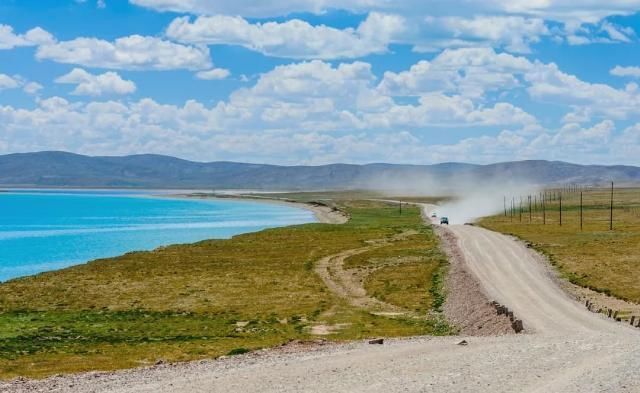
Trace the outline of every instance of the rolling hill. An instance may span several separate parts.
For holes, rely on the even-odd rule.
[[[285,166],[228,162],[195,162],[162,155],[102,156],[93,157],[64,152],[38,152],[0,155],[0,185],[4,187],[74,187],[220,189],[292,190],[309,189],[382,189],[422,183],[427,184],[450,183],[452,179],[473,179],[477,181],[515,181],[539,184],[602,184],[609,181],[628,184],[640,183],[640,167],[630,166],[580,165],[557,161],[544,161],[540,160],[508,162],[486,165],[478,165],[458,163],[446,163],[429,165],[368,164],[364,165],[338,164],[315,166]]]

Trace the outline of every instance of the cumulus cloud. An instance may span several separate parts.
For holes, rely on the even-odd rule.
[[[339,29],[322,25],[314,26],[297,18],[282,22],[250,23],[241,17],[220,15],[199,17],[192,21],[189,17],[179,17],[170,24],[166,33],[169,38],[182,42],[196,44],[218,44],[239,45],[270,56],[293,58],[314,58],[325,59],[361,57],[373,53],[386,52],[388,44],[404,30],[404,18],[397,16],[372,13],[356,28]]]
[[[567,43],[571,45],[585,45],[595,43],[630,43],[636,40],[636,32],[630,27],[622,27],[607,20],[603,20],[597,23],[588,24],[576,22],[571,22],[565,23],[562,33],[559,37],[563,36]]]
[[[0,74],[0,90],[9,89],[13,89],[19,87],[20,85],[19,81],[5,74]]]
[[[230,71],[226,69],[218,68],[212,68],[214,69],[203,71],[197,72],[195,76],[199,79],[208,80],[214,80],[225,79],[230,75]]]
[[[68,41],[50,43],[39,46],[36,53],[36,57],[41,60],[50,60],[61,63],[102,68],[138,70],[167,70],[180,69],[197,70],[208,69],[212,65],[208,48],[204,46],[193,46],[180,44],[154,37],[135,35],[119,38],[112,42],[95,38],[78,38]]]
[[[193,0],[186,2],[182,0],[130,0],[130,3],[141,6],[163,11],[187,12],[196,14],[217,15],[215,14],[234,15],[239,15],[247,17],[267,17],[287,15],[297,12],[303,12],[320,13],[329,9],[342,9],[353,10],[355,3],[359,3],[363,7],[369,4],[374,6],[376,1],[372,2],[365,0],[351,0],[340,2],[336,0],[332,0],[319,2],[316,0],[291,0],[266,2],[262,1],[246,1],[238,2],[219,0]]]
[[[501,93],[519,89],[526,92],[532,100],[547,103],[552,103],[571,111],[564,116],[564,123],[587,122],[596,117],[618,120],[629,119],[640,116],[640,90],[636,83],[630,83],[620,90],[607,84],[586,82],[573,75],[564,72],[554,63],[547,64],[506,53],[498,53],[490,48],[462,48],[464,49],[446,50],[429,61],[423,60],[411,66],[407,71],[385,73],[377,88],[383,93],[392,96],[420,96],[436,93],[456,95],[480,102],[485,99],[489,93]],[[611,70],[612,75],[625,76],[640,76],[636,67],[617,67]]]
[[[172,11],[211,15],[220,14],[250,17],[274,17],[306,12],[317,14],[336,9],[345,10],[360,13],[373,10],[404,15],[432,15],[457,13],[461,16],[472,14],[502,14],[525,15],[563,21],[578,21],[594,23],[610,15],[629,15],[635,13],[640,7],[640,0],[610,0],[606,2],[599,0],[585,0],[578,2],[571,0],[545,0],[541,1],[521,0],[453,0],[445,2],[437,1],[412,0],[392,2],[385,0],[288,0],[273,2],[267,2],[255,0],[236,2],[221,0],[192,0],[187,2],[182,0],[128,0],[133,4],[162,11]]]
[[[176,0],[129,0],[134,4],[162,11],[186,12],[200,16],[192,22],[186,17],[175,19],[169,34],[188,42],[229,43],[243,46],[272,56],[312,59],[355,58],[387,50],[388,43],[395,42],[412,45],[417,52],[431,52],[453,47],[491,46],[515,53],[530,53],[532,44],[538,43],[545,36],[574,45],[627,42],[635,41],[635,33],[632,28],[614,24],[606,18],[613,16],[634,14],[640,7],[640,0],[613,0],[605,3],[596,0],[577,3],[565,0],[526,1],[480,0],[427,1],[413,0],[394,2],[383,0],[322,0],[293,0],[264,3],[255,1],[233,2],[217,0],[194,0],[187,2]],[[276,22],[268,20],[297,13],[310,13],[321,14],[331,10],[340,10],[372,16],[386,15],[385,24],[373,23],[379,28],[376,35],[362,36],[363,27],[341,29],[320,25],[315,26],[298,19]],[[267,20],[261,23],[248,23],[246,17]],[[384,26],[393,27],[393,31],[386,30]]]
[[[40,143],[49,144],[49,148],[61,148],[60,143],[68,144],[64,149],[88,152],[106,151],[114,152],[123,146],[132,151],[150,151],[176,154],[206,146],[212,151],[223,150],[238,155],[253,153],[260,148],[263,154],[285,148],[267,144],[296,140],[303,144],[296,148],[292,161],[318,153],[317,160],[345,157],[352,154],[364,160],[373,149],[383,149],[388,158],[402,155],[390,148],[390,140],[402,140],[411,147],[420,144],[416,136],[428,127],[477,126],[503,126],[536,124],[535,118],[519,108],[507,103],[480,104],[456,94],[425,94],[413,105],[397,103],[394,96],[381,91],[370,64],[363,62],[344,63],[336,65],[317,60],[279,66],[260,76],[253,86],[238,89],[226,100],[209,107],[194,100],[182,106],[165,105],[149,99],[128,103],[114,102],[72,103],[61,98],[52,98],[39,101],[39,106],[32,110],[4,107],[0,112],[0,119],[14,150],[26,150],[22,143],[32,143],[30,149],[41,148]],[[80,69],[76,69],[56,81],[77,84],[76,94],[103,94],[108,86],[113,92],[112,79],[100,80],[104,75],[93,75]],[[30,142],[22,138],[31,134]],[[47,129],[46,136],[40,135],[43,129]],[[166,140],[177,141],[167,145]]]
[[[42,85],[36,82],[27,82],[26,84],[25,82],[23,89],[25,93],[33,95],[40,93],[38,92],[43,89]]]
[[[386,72],[379,86],[382,91],[388,94],[414,96],[434,92],[442,92],[459,94],[468,97],[481,98],[487,91],[507,90],[521,85],[520,76],[533,68],[532,63],[525,58],[503,53],[496,53],[492,48],[463,48],[452,50],[445,50],[430,61],[423,60],[410,67],[408,71],[396,72]]]
[[[430,94],[419,97],[419,105],[395,105],[383,112],[376,112],[365,115],[366,124],[375,128],[385,128],[392,129],[398,127],[413,129],[429,126],[449,127],[456,126],[489,126],[519,124],[536,124],[536,118],[510,103],[498,103],[491,107],[486,108],[475,105],[471,100],[458,96],[448,96],[440,94]]]
[[[240,89],[233,93],[228,101],[218,106],[226,113],[240,114],[246,125],[249,118],[258,127],[298,128],[319,130],[392,129],[403,127],[412,129],[430,126],[527,124],[535,121],[534,117],[510,104],[500,103],[487,107],[479,105],[472,100],[455,94],[447,95],[441,92],[436,94],[421,93],[417,105],[398,104],[394,99],[395,93],[378,88],[376,77],[372,73],[370,64],[362,62],[344,63],[334,67],[326,62],[317,60],[278,67],[262,76],[253,87]]]
[[[35,82],[29,81],[25,78],[19,75],[10,76],[5,74],[0,73],[0,91],[4,90],[21,88],[25,93],[33,95],[37,94],[43,87],[39,83]]]
[[[541,101],[550,102],[573,107],[576,117],[588,120],[594,115],[606,116],[615,119],[627,119],[640,114],[640,92],[636,83],[630,83],[623,89],[617,89],[606,84],[585,82],[575,76],[562,72],[555,63],[547,64],[536,63],[535,67],[524,76],[529,84],[528,91],[531,97]]]
[[[604,84],[589,83],[562,71],[553,63],[548,64],[488,48],[448,49],[429,60],[422,60],[405,70],[385,73],[381,78],[374,74],[371,64],[361,61],[334,63],[316,60],[281,65],[258,76],[255,82],[231,93],[229,98],[212,105],[191,100],[182,105],[168,105],[149,99],[127,102],[70,102],[61,98],[42,99],[33,110],[0,105],[0,117],[7,151],[49,149],[53,148],[95,154],[124,154],[143,151],[179,155],[196,159],[225,159],[280,162],[286,157],[287,163],[345,161],[431,162],[458,158],[482,162],[518,158],[540,158],[585,160],[589,157],[601,159],[616,157],[613,146],[622,146],[623,140],[634,144],[638,134],[634,127],[622,132],[616,130],[615,120],[639,121],[640,117],[638,85],[630,83],[621,90]],[[114,72],[95,75],[81,69],[76,69],[57,81],[76,84],[76,94],[126,94],[127,82]],[[568,110],[563,125],[556,129],[546,129],[526,110],[504,100],[504,93],[529,95],[529,99]],[[429,144],[436,133],[456,133],[461,128],[474,128],[483,135],[448,144]],[[198,77],[213,78],[226,76],[226,71],[207,66]],[[18,86],[26,89],[26,80]]]
[[[502,47],[511,52],[522,53],[529,53],[531,44],[539,42],[541,37],[551,35],[550,31],[542,18],[527,18],[520,16],[509,16],[497,15],[495,16],[479,16],[469,17],[453,16],[437,17],[429,16],[425,19],[428,33],[438,32],[443,38],[432,39],[433,34],[428,34],[429,38],[417,43],[415,50],[420,52],[435,51],[443,48],[477,46],[482,45],[489,46]]]
[[[12,49],[16,47],[30,46],[34,46],[51,43],[55,41],[54,37],[51,34],[39,27],[34,28],[23,34],[18,34],[14,33],[13,27],[5,24],[0,24],[0,49]]]
[[[615,76],[622,77],[628,77],[639,78],[640,76],[640,67],[634,66],[622,67],[624,66],[615,66],[614,68],[610,70],[610,74]]]
[[[227,16],[223,15],[203,16],[192,19],[186,16],[174,19],[165,32],[169,38],[182,42],[194,44],[215,44],[238,45],[271,56],[293,58],[317,59],[354,58],[388,51],[388,46],[393,43],[413,44],[415,52],[438,51],[443,48],[466,47],[479,45],[501,47],[513,52],[530,52],[530,45],[539,42],[542,36],[551,35],[543,19],[508,16],[444,17],[428,17],[424,19],[377,12],[371,12],[364,21],[355,28],[340,29],[323,25],[314,25],[298,19],[291,19],[284,22],[251,23],[239,16]]]
[[[478,16],[470,17],[448,16],[430,16],[423,18],[376,12],[370,12],[365,20],[356,27],[336,28],[323,25],[314,25],[299,19],[292,19],[282,22],[273,21],[252,23],[239,16],[214,15],[191,18],[187,16],[175,18],[166,30],[166,35],[173,40],[193,44],[210,44],[238,45],[269,56],[303,59],[321,59],[354,58],[388,51],[390,44],[397,43],[411,45],[416,52],[438,52],[444,48],[477,47],[494,47],[517,53],[530,53],[531,45],[539,42],[542,37],[553,35],[543,19],[518,16]],[[611,24],[607,24],[609,31],[622,31]],[[577,30],[573,29],[569,34],[576,40]],[[585,34],[589,33],[589,29],[583,29]]]
[[[136,91],[136,86],[134,82],[122,79],[118,73],[114,72],[108,72],[98,75],[94,75],[80,68],[75,68],[69,73],[59,77],[54,82],[64,84],[72,84],[77,85],[71,94],[75,95],[96,96],[100,96],[108,94],[120,94],[118,95],[130,94]]]
[[[559,130],[548,130],[534,123],[514,130],[506,129],[491,135],[469,138],[449,144],[430,144],[427,130],[330,133],[305,129],[246,129],[230,131],[225,125],[224,116],[243,117],[244,113],[223,113],[219,105],[208,107],[191,100],[182,105],[164,105],[150,99],[124,103],[115,101],[80,103],[72,103],[62,98],[55,97],[39,101],[34,109],[20,109],[9,106],[0,106],[0,120],[3,125],[4,144],[0,151],[27,151],[49,149],[69,150],[89,154],[127,154],[145,152],[176,155],[199,160],[221,159],[272,162],[291,164],[319,164],[339,161],[356,162],[386,161],[412,163],[424,163],[456,160],[487,162],[529,158],[560,159],[585,162],[595,159],[607,162],[634,160],[634,155],[621,154],[621,152],[640,152],[640,124],[626,128],[622,134],[615,134],[613,122],[606,121],[584,128],[576,124],[566,125]]]

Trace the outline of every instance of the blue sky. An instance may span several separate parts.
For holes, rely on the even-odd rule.
[[[481,163],[526,159],[548,159],[587,163],[640,165],[640,101],[639,0],[582,1],[556,0],[432,0],[393,2],[381,0],[284,0],[280,2],[204,0],[0,0],[0,154],[42,150],[62,150],[93,155],[156,153],[203,161],[227,160],[287,164],[358,163],[375,162],[426,163],[458,161]]]

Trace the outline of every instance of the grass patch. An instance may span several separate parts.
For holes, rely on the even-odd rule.
[[[233,356],[238,355],[245,354],[250,352],[250,350],[246,348],[241,347],[239,348],[235,348],[228,352],[227,355],[229,356]]]
[[[527,204],[521,223],[518,213],[513,219],[499,215],[483,219],[480,223],[484,227],[501,232],[514,235],[531,243],[532,247],[544,254],[566,279],[577,285],[585,287],[626,300],[640,302],[640,238],[640,189],[619,189],[615,191],[613,218],[614,230],[609,232],[609,190],[591,190],[583,193],[583,227],[580,229],[580,209],[578,193],[567,193],[563,194],[562,226],[560,226],[559,200],[548,201],[546,205],[546,225],[543,225],[543,216],[541,206],[533,210],[530,222]]]
[[[384,246],[348,258],[345,262],[345,268],[372,268],[376,269],[366,278],[364,286],[368,294],[382,301],[420,313],[426,313],[433,310],[439,312],[444,301],[441,278],[447,263],[446,257],[439,250],[436,238],[430,227],[422,227],[416,234]]]
[[[434,234],[424,228],[417,208],[407,207],[400,216],[396,207],[382,203],[366,201],[341,201],[338,205],[349,213],[351,220],[345,225],[310,224],[273,229],[237,236],[228,240],[212,240],[186,245],[176,245],[149,252],[136,252],[65,269],[10,281],[0,285],[0,379],[19,376],[40,377],[58,373],[94,370],[107,370],[153,364],[156,360],[180,361],[221,356],[241,349],[251,350],[278,345],[292,339],[310,338],[309,327],[320,322],[344,327],[329,338],[340,340],[357,339],[375,336],[399,336],[448,333],[448,326],[440,319],[420,321],[376,316],[354,308],[332,295],[313,271],[314,262],[325,256],[364,246],[368,240],[386,238],[410,230],[420,235],[407,241],[403,246],[408,254],[423,257],[425,262],[386,272],[394,286],[403,289],[387,294],[392,301],[422,310],[432,307],[434,303],[431,287],[439,261],[430,259],[436,246]],[[389,256],[401,251],[394,246],[387,251]]]

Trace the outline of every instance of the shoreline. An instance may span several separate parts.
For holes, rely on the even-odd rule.
[[[349,219],[348,215],[342,211],[320,203],[300,202],[287,199],[263,197],[259,196],[251,196],[240,194],[227,194],[223,195],[219,194],[193,193],[188,194],[180,194],[154,195],[154,197],[163,197],[189,199],[212,200],[225,200],[247,202],[254,202],[299,208],[312,212],[319,223],[337,225],[346,223]]]
[[[273,192],[274,197],[267,197],[249,194],[231,193],[226,194],[210,193],[196,189],[190,190],[170,189],[145,189],[95,188],[90,187],[84,188],[55,187],[39,188],[29,188],[13,187],[0,189],[0,193],[10,193],[17,190],[24,191],[31,191],[35,192],[51,190],[56,192],[65,190],[82,192],[89,191],[135,191],[149,191],[149,194],[132,195],[143,197],[160,198],[195,199],[232,200],[244,202],[251,201],[304,209],[312,212],[319,223],[330,224],[345,224],[349,219],[348,214],[324,204],[317,202],[300,202],[288,199],[275,197],[279,192]],[[153,193],[165,191],[167,193]]]
[[[229,194],[229,196],[194,192],[192,193],[158,194],[136,195],[123,195],[128,197],[193,200],[195,199],[206,200],[225,200],[243,202],[254,202],[274,205],[287,206],[312,212],[318,223],[338,225],[346,223],[349,219],[348,215],[341,211],[320,203],[314,203],[300,202],[282,199],[253,196],[249,196],[238,194]],[[179,242],[175,242],[146,250],[139,249],[127,251],[126,253],[110,256],[94,258],[86,260],[66,266],[9,278],[4,280],[0,280],[0,284],[19,279],[35,276],[40,274],[53,272],[69,268],[88,264],[97,260],[119,257],[129,252],[148,251],[153,251],[159,248],[182,244],[190,244],[194,242],[183,243]],[[288,224],[278,227],[286,227],[293,224]],[[0,190],[0,192],[5,192],[10,193],[11,191]]]

